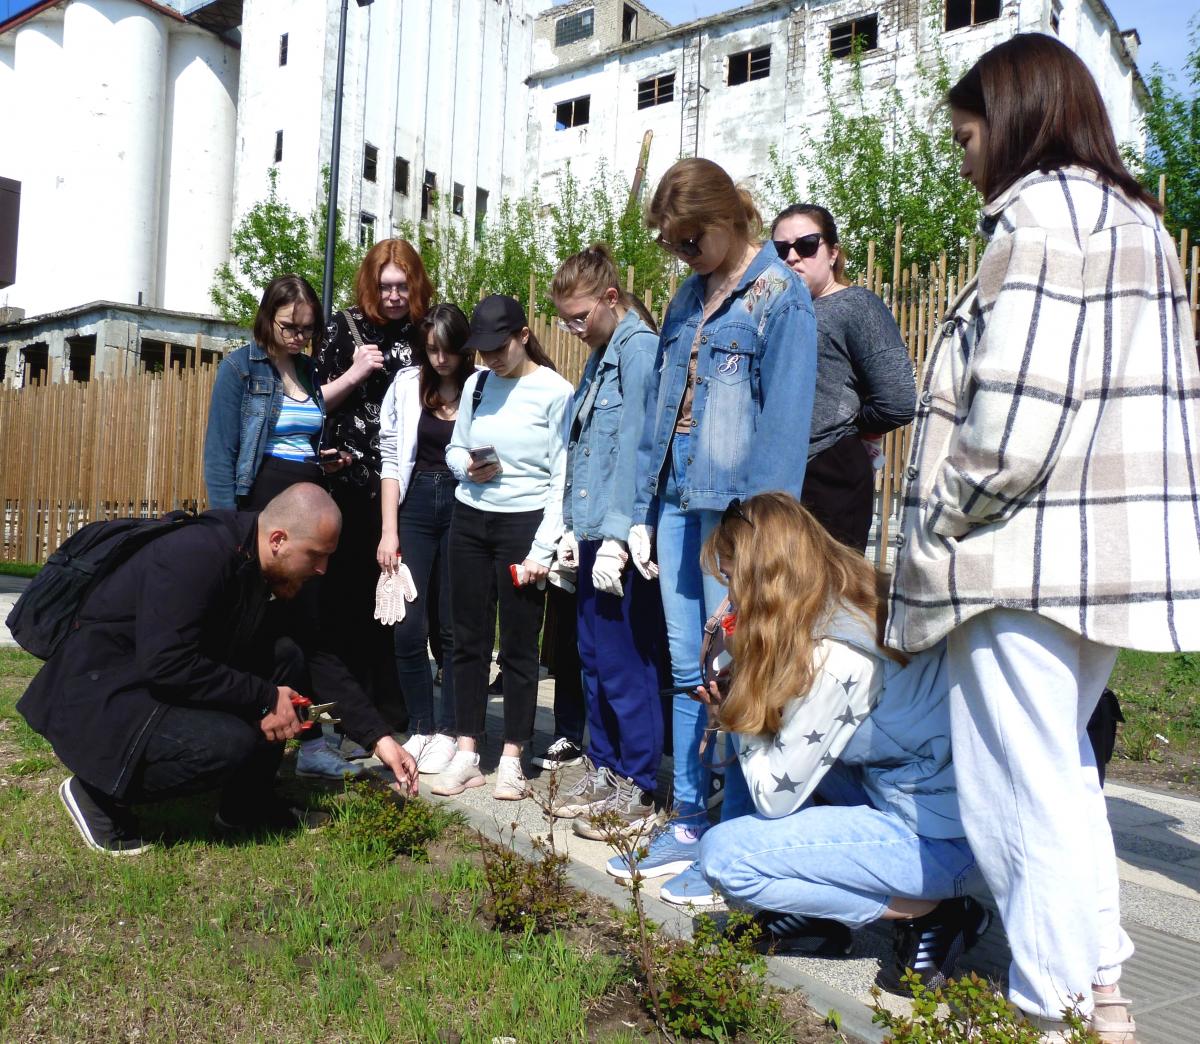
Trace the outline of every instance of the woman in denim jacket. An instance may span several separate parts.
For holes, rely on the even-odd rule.
[[[578,640],[589,728],[588,770],[554,807],[555,816],[575,819],[574,830],[580,836],[604,839],[594,822],[603,813],[618,815],[631,831],[641,829],[654,814],[653,798],[664,739],[660,692],[666,654],[660,594],[651,582],[632,570],[623,576],[635,493],[637,452],[659,339],[651,317],[631,295],[621,290],[617,269],[606,246],[599,243],[567,259],[556,272],[550,289],[562,329],[578,337],[592,350],[568,413],[567,464],[563,514],[565,529],[557,554],[564,567],[578,568]]]
[[[767,493],[732,506],[705,545],[702,558],[706,572],[725,578],[736,613],[721,613],[728,646],[709,671],[708,687],[697,694],[713,705],[723,728],[729,730],[753,800],[752,815],[725,820],[706,835],[701,846],[701,872],[731,903],[755,911],[764,950],[845,956],[851,949],[851,929],[882,919],[896,924],[895,960],[880,971],[876,982],[890,991],[906,994],[901,978],[912,967],[930,989],[943,986],[958,957],[986,931],[991,915],[963,892],[975,865],[960,818],[951,752],[945,644],[908,658],[883,647],[880,634],[887,606],[875,570],[859,553],[838,543],[800,503],[784,493]]]
[[[697,843],[705,828],[708,774],[695,753],[705,727],[698,706],[688,695],[699,683],[699,649],[704,622],[723,598],[719,583],[701,572],[700,547],[730,500],[778,489],[799,497],[804,478],[816,372],[816,325],[809,291],[778,257],[773,243],[760,247],[761,219],[747,192],[736,187],[724,169],[706,159],[679,160],[663,177],[648,208],[647,222],[659,230],[658,243],[694,269],[670,304],[664,323],[637,461],[638,482],[628,552],[642,576],[659,575],[673,675],[674,816],[637,868],[645,877],[679,873],[660,893],[668,901],[700,903],[713,896],[695,866]],[[738,769],[726,773],[726,815],[740,814],[749,804]],[[630,871],[619,857],[608,866],[618,877]],[[651,543],[657,529],[658,567],[652,562]]]

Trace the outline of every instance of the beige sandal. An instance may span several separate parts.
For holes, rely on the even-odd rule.
[[[1120,994],[1119,990],[1113,993],[1104,993],[1093,990],[1092,995],[1094,1007],[1092,1019],[1092,1030],[1104,1044],[1136,1044],[1136,1025],[1128,1012],[1131,1002]]]

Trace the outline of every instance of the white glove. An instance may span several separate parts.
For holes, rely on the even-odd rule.
[[[390,626],[402,621],[406,614],[405,603],[415,601],[417,594],[410,570],[398,559],[394,572],[390,573],[381,572],[377,585],[374,618],[383,625]]]
[[[556,552],[556,559],[563,569],[569,571],[578,569],[578,543],[571,530],[566,530],[558,541]]]
[[[568,594],[575,594],[578,570],[574,568],[567,568],[557,559],[551,564],[547,577],[548,582]]]
[[[654,535],[654,527],[643,524],[631,526],[628,538],[628,548],[630,557],[634,566],[645,579],[650,580],[657,578],[659,574],[658,566],[651,560]]]
[[[596,591],[623,598],[623,587],[621,577],[623,569],[629,558],[624,542],[606,538],[597,552],[592,574],[593,583]]]

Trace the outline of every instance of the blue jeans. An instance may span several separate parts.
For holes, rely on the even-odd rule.
[[[396,668],[409,717],[409,731],[414,734],[455,733],[455,704],[452,662],[453,644],[448,544],[457,482],[449,472],[415,471],[399,514],[398,534],[402,560],[411,572],[418,597],[394,629]],[[438,619],[441,636],[443,678],[439,712],[435,716],[434,694],[427,650],[428,630],[427,595],[436,568],[438,579]]]
[[[866,804],[862,804],[808,805],[788,816],[771,820],[758,814],[722,821],[702,838],[699,868],[707,881],[725,896],[731,906],[832,919],[856,928],[881,918],[893,896],[936,901],[961,896],[976,864],[965,838],[941,839],[917,836],[899,817]],[[843,785],[841,794],[823,785],[817,791],[828,801],[852,796]]]
[[[659,689],[665,682],[662,606],[653,583],[642,578],[633,567],[627,567],[623,579],[623,597],[595,591],[592,572],[600,541],[579,541],[578,640],[589,728],[588,754],[593,763],[632,781],[645,791],[654,792],[663,749],[663,715]]]
[[[726,597],[726,589],[720,580],[703,572],[699,563],[701,546],[720,521],[720,511],[682,509],[679,489],[685,481],[691,437],[677,434],[672,441],[670,460],[664,470],[656,532],[660,588],[665,618],[673,684],[693,689],[701,684],[700,660],[704,623]],[[674,781],[674,815],[701,831],[706,827],[706,802],[710,770],[700,762],[698,750],[708,720],[704,706],[684,693],[673,698],[672,716]],[[735,759],[725,769],[725,794],[722,819],[745,815],[754,809],[740,768]]]

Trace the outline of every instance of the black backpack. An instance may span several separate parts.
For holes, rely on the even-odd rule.
[[[77,623],[78,614],[96,585],[152,540],[199,520],[199,516],[187,511],[173,511],[157,519],[125,518],[90,523],[71,535],[57,549],[16,602],[5,621],[18,645],[43,660],[50,658]]]

